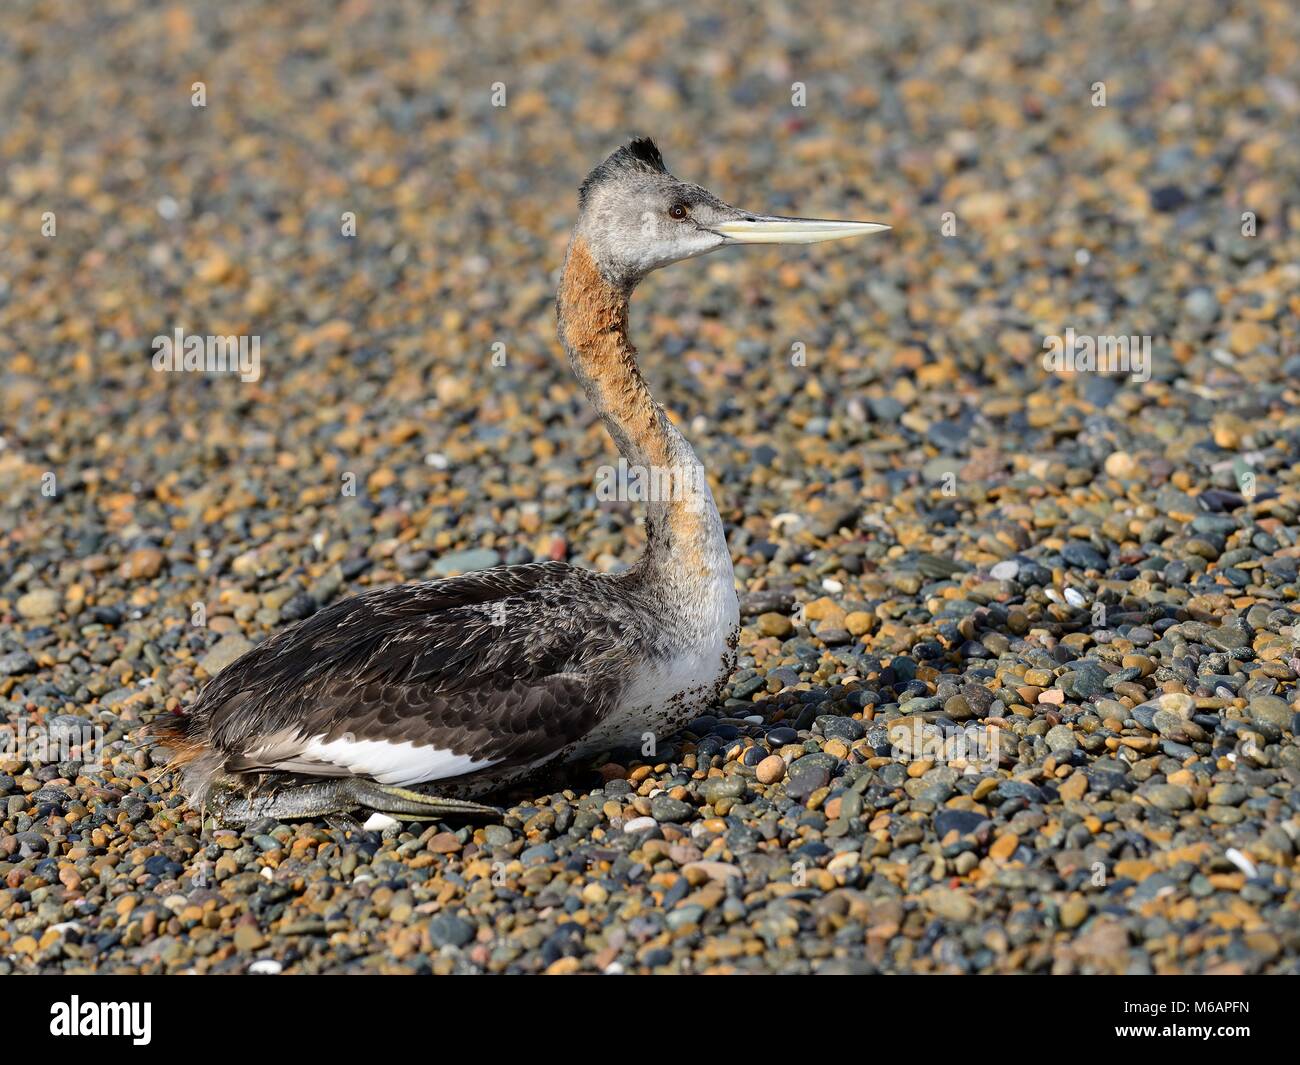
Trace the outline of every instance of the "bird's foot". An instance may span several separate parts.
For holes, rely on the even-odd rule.
[[[347,783],[357,805],[405,820],[439,820],[450,817],[474,816],[499,818],[502,812],[499,808],[469,801],[430,795],[408,789],[383,785],[361,778],[348,778]]]
[[[358,834],[364,830],[362,824],[349,813],[333,813],[324,815],[324,820],[328,826],[343,835]]]

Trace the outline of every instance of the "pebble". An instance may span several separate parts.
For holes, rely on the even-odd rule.
[[[760,615],[757,620],[757,627],[760,634],[764,636],[783,638],[788,637],[794,631],[794,627],[789,618],[782,614],[773,612],[769,612]]]
[[[1085,899],[1076,896],[1068,899],[1060,907],[1060,918],[1061,926],[1066,929],[1074,929],[1079,927],[1087,917],[1090,911],[1090,906]]]
[[[470,549],[447,554],[439,558],[433,565],[433,571],[436,575],[443,576],[461,573],[469,573],[484,570],[500,564],[502,560],[499,552],[489,549]]]
[[[240,634],[233,634],[222,637],[201,659],[200,664],[209,675],[214,676],[252,648],[252,643]]]
[[[1160,784],[1150,788],[1147,794],[1148,799],[1156,806],[1167,811],[1176,811],[1188,809],[1192,804],[1192,797],[1185,788],[1170,784]]]
[[[674,823],[688,820],[694,814],[694,808],[688,803],[662,794],[652,799],[650,805],[651,817],[657,822],[663,822]]]
[[[935,833],[939,839],[943,839],[951,832],[956,832],[960,835],[969,835],[988,822],[988,818],[974,811],[954,809],[945,809],[936,814],[934,821]]]
[[[1259,724],[1271,725],[1279,729],[1286,729],[1290,727],[1293,708],[1284,700],[1275,696],[1267,695],[1251,699],[1248,708],[1251,719]]]
[[[60,610],[63,599],[62,593],[52,589],[37,589],[28,592],[18,598],[15,609],[22,618],[43,620],[54,617]]]
[[[1078,749],[1078,740],[1070,729],[1062,725],[1058,725],[1048,730],[1045,739],[1049,749],[1056,753],[1069,752]]]
[[[245,953],[249,953],[259,950],[265,946],[267,942],[265,935],[256,925],[248,924],[241,924],[236,928],[233,940],[235,949]]]
[[[755,769],[756,779],[763,784],[772,784],[784,778],[786,768],[784,760],[779,755],[771,755],[759,762]]]
[[[429,938],[434,947],[439,948],[443,947],[462,948],[475,938],[475,925],[456,914],[439,914],[430,919],[427,926]]]
[[[1121,479],[1131,479],[1138,473],[1139,467],[1133,456],[1126,451],[1117,451],[1110,454],[1106,459],[1104,465],[1105,472],[1109,475]]]
[[[36,661],[27,651],[16,651],[5,654],[0,654],[0,676],[15,676],[33,672],[37,667]]]
[[[122,575],[126,580],[151,579],[157,576],[161,569],[164,561],[164,555],[156,548],[150,547],[136,550],[130,553],[122,564]]]
[[[810,757],[801,759],[790,766],[786,786],[786,792],[793,800],[806,802],[811,795],[819,789],[826,786],[830,778],[830,772],[822,762],[814,760]]]
[[[937,917],[959,924],[966,924],[974,918],[977,912],[977,907],[973,900],[964,892],[947,888],[929,888],[922,895],[922,900],[927,909]]]

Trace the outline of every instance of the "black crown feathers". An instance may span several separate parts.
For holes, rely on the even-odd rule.
[[[660,151],[650,138],[637,136],[616,150],[591,171],[581,185],[579,193],[579,210],[585,208],[591,190],[603,182],[628,172],[638,170],[649,173],[668,173]]]

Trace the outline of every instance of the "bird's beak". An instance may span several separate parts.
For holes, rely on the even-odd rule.
[[[810,244],[866,235],[890,229],[888,225],[878,223],[745,214],[736,219],[712,225],[711,229],[732,244]]]

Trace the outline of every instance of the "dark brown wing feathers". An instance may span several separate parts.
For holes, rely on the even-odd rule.
[[[654,643],[653,634],[630,640],[656,611],[625,585],[615,595],[609,579],[556,562],[483,571],[457,578],[380,589],[340,601],[251,650],[211,681],[183,722],[165,726],[168,743],[188,752],[204,746],[227,755],[227,768],[237,771],[264,768],[255,756],[259,739],[293,729],[303,737],[403,740],[509,765],[529,763],[561,749],[588,732],[617,701],[629,647]]]

